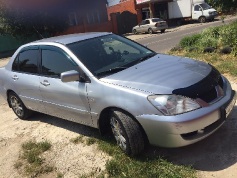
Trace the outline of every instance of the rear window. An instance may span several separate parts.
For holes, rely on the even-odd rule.
[[[156,22],[165,21],[163,19],[155,18],[157,19],[152,19],[152,22]]]

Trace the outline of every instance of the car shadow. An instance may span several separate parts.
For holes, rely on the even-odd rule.
[[[145,157],[149,159],[156,159],[161,157],[175,164],[180,165],[185,165],[189,166],[191,165],[194,169],[204,171],[217,171],[225,169],[231,166],[237,162],[237,151],[236,147],[237,139],[237,106],[235,106],[233,111],[230,115],[227,120],[222,126],[222,127],[210,136],[199,142],[191,145],[179,148],[164,148],[151,146],[147,146],[143,154],[139,155],[142,157]],[[58,127],[69,130],[73,132],[84,136],[93,137],[101,140],[105,140],[107,139],[99,134],[99,130],[91,127],[79,124],[69,121],[55,117],[50,116],[38,113],[35,113],[30,119],[30,121],[38,121],[52,125]],[[108,142],[111,142],[111,136],[108,140]]]
[[[149,147],[147,150],[147,154],[153,155],[153,157],[160,156],[175,164],[187,165],[191,165],[194,169],[204,171],[217,171],[225,169],[237,163],[237,128],[237,106],[235,106],[233,111],[221,128],[214,133],[210,136],[201,141],[191,145],[179,148],[167,148]]]
[[[71,131],[75,133],[77,133],[84,136],[92,137],[100,139],[101,137],[98,129],[80,124],[70,121],[55,117],[47,115],[40,113],[35,112],[29,119],[29,121],[38,121],[61,128]]]

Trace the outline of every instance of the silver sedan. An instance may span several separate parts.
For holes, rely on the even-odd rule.
[[[167,22],[162,19],[158,18],[151,18],[143,20],[137,25],[138,26],[133,27],[132,31],[134,34],[141,33],[147,33],[151,34],[155,32],[161,31],[161,33],[164,33],[165,31],[168,27]]]
[[[129,155],[134,155],[139,153],[144,149],[145,143],[165,147],[178,147],[188,145],[203,139],[218,129],[226,120],[236,102],[236,95],[227,79],[218,72],[213,66],[199,61],[157,53],[125,38],[109,33],[87,33],[62,36],[45,39],[24,45],[19,48],[5,67],[0,69],[0,93],[7,101],[17,116],[22,119],[27,119],[33,111],[36,111],[62,118],[99,129],[101,133],[112,133],[121,149]]]

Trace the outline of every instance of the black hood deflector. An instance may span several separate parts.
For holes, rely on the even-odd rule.
[[[217,69],[215,69],[212,65],[212,69],[210,73],[204,78],[200,81],[190,86],[185,88],[181,88],[173,90],[173,94],[180,95],[192,98],[201,98],[201,96],[205,95],[209,92],[214,90],[212,89],[216,87],[214,86],[220,85],[221,88],[223,88],[223,82],[221,76],[221,75]]]

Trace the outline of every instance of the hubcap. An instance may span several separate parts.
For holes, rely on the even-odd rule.
[[[122,150],[126,151],[126,140],[124,136],[123,137],[123,132],[119,123],[116,119],[117,118],[112,117],[110,121],[111,126],[112,130],[112,131],[117,142],[117,143]]]
[[[11,96],[10,99],[10,101],[12,108],[16,114],[20,117],[24,116],[23,115],[23,109],[22,105],[18,99],[14,96]]]

